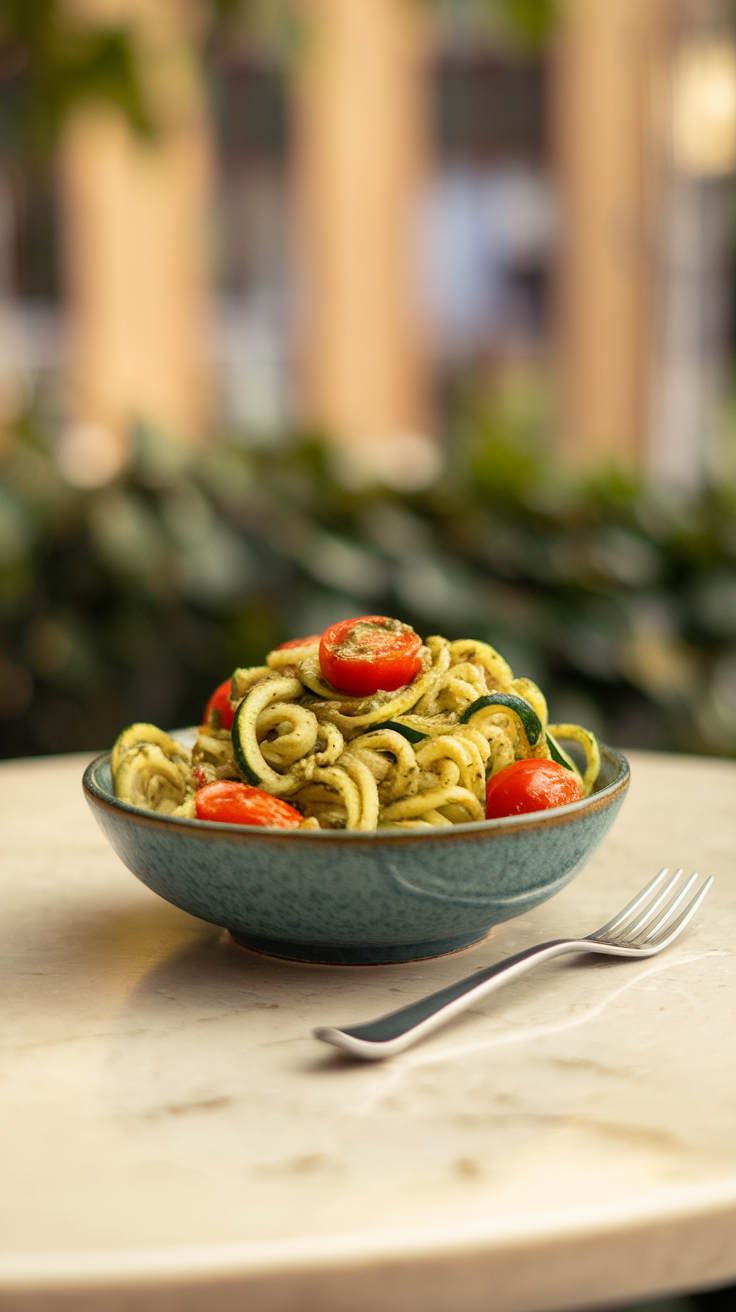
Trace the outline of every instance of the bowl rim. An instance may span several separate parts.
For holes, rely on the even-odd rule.
[[[87,765],[82,778],[83,789],[91,805],[144,827],[163,828],[170,833],[189,834],[193,837],[238,839],[245,842],[293,842],[303,840],[312,843],[401,843],[446,842],[465,836],[481,837],[495,833],[512,832],[555,826],[609,805],[616,796],[627,788],[630,780],[630,765],[623,753],[616,748],[599,741],[602,758],[606,756],[616,765],[616,774],[609,784],[586,797],[560,807],[450,826],[433,831],[389,829],[370,830],[291,830],[262,826],[250,826],[169,816],[139,808],[119,799],[98,784],[96,771],[111,759],[111,751],[103,752]]]

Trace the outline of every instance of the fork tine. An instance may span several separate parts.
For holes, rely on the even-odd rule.
[[[607,935],[626,920],[647,898],[658,885],[668,872],[668,867],[663,867],[650,883],[633,898],[629,904],[611,920],[595,931],[589,937],[597,937]]]
[[[648,946],[664,947],[676,938],[695,913],[707,894],[713,882],[713,876],[709,876],[705,881],[694,897],[675,921],[661,930],[659,934],[649,940]]]
[[[678,868],[670,877],[655,897],[650,900],[638,917],[628,921],[614,934],[609,933],[606,937],[622,943],[635,936],[645,924],[649,923],[653,914],[671,892],[682,874],[682,868]]]
[[[659,931],[663,929],[671,918],[673,913],[687,895],[698,877],[697,871],[693,873],[678,892],[658,911],[656,916],[651,917],[647,923],[641,927],[639,931],[630,937],[638,944],[644,944],[654,937]]]
[[[681,866],[669,878],[656,896],[644,908],[638,918],[624,926],[615,937],[617,941],[624,942],[636,937],[645,925],[651,924],[653,915],[662,904],[676,886],[683,872]]]

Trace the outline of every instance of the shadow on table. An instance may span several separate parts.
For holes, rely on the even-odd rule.
[[[627,1305],[623,1312],[736,1312],[736,1285],[731,1285],[726,1287],[649,1302]]]

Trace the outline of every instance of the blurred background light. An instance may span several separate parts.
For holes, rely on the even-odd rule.
[[[731,173],[736,167],[736,44],[732,39],[686,40],[679,49],[673,66],[671,100],[671,140],[675,165],[684,172],[699,177],[718,177]]]
[[[368,432],[360,436],[360,440],[338,447],[334,454],[334,466],[341,480],[348,487],[361,491],[376,485],[389,487],[402,492],[414,492],[430,486],[440,477],[443,465],[442,454],[437,444],[426,433],[398,431],[373,435]]]
[[[56,453],[56,463],[62,478],[71,486],[81,488],[93,488],[102,487],[111,482],[122,472],[128,457],[127,445],[115,431],[101,424],[79,423],[67,426],[60,436]]]

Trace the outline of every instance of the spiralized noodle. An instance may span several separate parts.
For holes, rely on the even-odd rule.
[[[489,644],[469,639],[452,641],[433,635],[421,649],[421,671],[411,683],[392,692],[378,692],[368,697],[352,696],[330,685],[322,675],[317,641],[271,652],[262,666],[235,670],[231,685],[231,703],[236,712],[232,732],[222,728],[219,719],[201,728],[191,754],[154,726],[136,725],[122,734],[114,749],[113,772],[117,795],[137,805],[175,815],[193,815],[196,788],[219,779],[240,779],[288,801],[304,816],[304,827],[354,830],[438,828],[484,819],[486,780],[515,761],[529,758],[554,759],[575,773],[585,797],[592,791],[601,763],[595,736],[576,724],[549,725],[546,699],[534,682],[515,676],[505,659]],[[582,772],[558,739],[575,742],[586,758]]]

